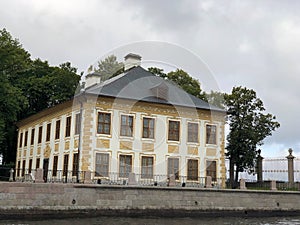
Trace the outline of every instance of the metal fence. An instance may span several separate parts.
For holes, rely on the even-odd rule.
[[[287,182],[288,180],[288,162],[286,158],[264,158],[262,164],[263,180],[267,181],[274,180],[282,182]],[[300,158],[295,158],[294,161],[294,181],[296,182],[300,182]],[[244,172],[240,172],[239,174],[239,178],[240,178],[251,181],[256,181],[257,179],[257,175],[252,173]],[[227,159],[226,158],[225,163],[227,171],[226,175],[229,179],[229,160]]]
[[[150,176],[145,177],[145,174],[123,174],[111,172],[106,175],[105,177],[101,176],[96,176],[98,175],[95,172],[89,173],[89,175],[93,184],[104,185],[127,185],[130,183],[130,179],[134,180],[134,184],[138,186],[153,186],[166,187],[170,186],[181,187],[206,188],[206,177],[196,177],[190,178],[186,176],[179,176],[172,181],[169,176],[165,175],[154,174]],[[43,178],[44,182],[49,183],[85,183],[86,181],[87,172],[83,171],[78,171],[80,172],[58,170],[56,171],[49,170],[43,172]],[[35,182],[36,176],[36,170],[21,169],[14,172],[15,174],[15,181],[22,182]],[[220,178],[212,180],[211,184],[213,188],[222,188],[225,184],[225,180]]]

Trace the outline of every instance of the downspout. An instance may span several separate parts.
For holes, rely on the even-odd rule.
[[[82,131],[83,125],[82,127],[83,119],[83,102],[81,98],[79,96],[78,100],[80,104],[80,115],[79,132],[78,145],[78,149],[77,166],[78,164],[77,169],[77,183],[80,183],[80,155],[82,139]],[[84,98],[83,99],[85,102],[86,98],[84,97],[85,91],[83,91],[82,94]]]

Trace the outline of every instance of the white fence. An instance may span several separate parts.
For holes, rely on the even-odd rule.
[[[271,180],[284,181],[288,181],[288,160],[285,158],[264,158],[262,163],[263,169],[263,180]],[[294,181],[296,182],[300,182],[300,158],[295,158],[294,161]],[[250,174],[247,172],[243,172],[239,173],[239,178],[242,178],[248,180],[257,180],[257,175],[255,174]],[[229,161],[227,158],[225,162],[227,171],[226,175],[228,179],[229,177]]]

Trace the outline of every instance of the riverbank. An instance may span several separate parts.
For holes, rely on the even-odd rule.
[[[120,186],[85,184],[64,184],[3,182],[0,186],[0,219],[19,218],[34,218],[53,217],[57,218],[68,217],[105,216],[145,216],[150,217],[154,216],[173,217],[220,216],[242,216],[253,217],[289,215],[300,215],[300,192],[239,190],[175,187],[152,187],[130,186]]]

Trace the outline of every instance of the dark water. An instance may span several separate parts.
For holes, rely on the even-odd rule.
[[[0,220],[0,225],[162,225],[202,225],[222,225],[226,224],[228,225],[232,224],[255,225],[296,225],[300,224],[300,217],[292,217],[288,218],[284,217],[258,218],[238,218],[234,217],[230,218],[143,218],[103,217],[98,217],[96,218],[83,218],[61,219],[57,220],[53,219],[29,221],[27,220],[15,220],[17,221],[9,220]]]

